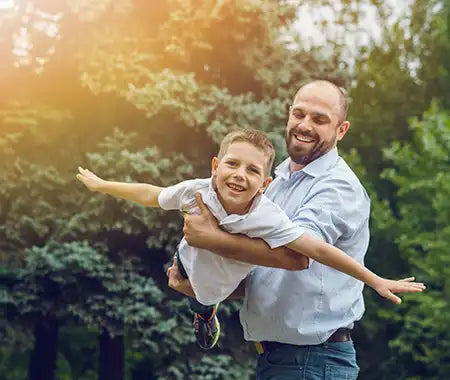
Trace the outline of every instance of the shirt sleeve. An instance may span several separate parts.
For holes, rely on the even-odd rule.
[[[198,186],[196,180],[187,180],[166,188],[161,191],[158,197],[158,202],[161,208],[165,210],[176,210],[185,211],[187,204],[193,200],[195,201],[194,194]]]
[[[341,236],[350,237],[358,231],[365,223],[369,217],[370,211],[370,200],[364,188],[358,183],[354,183],[344,180],[331,179],[322,181],[312,188],[310,192],[305,199],[302,206],[296,212],[292,220],[302,231],[330,244],[334,245]]]
[[[267,199],[257,215],[252,215],[251,219],[246,221],[246,228],[244,234],[252,238],[261,238],[272,248],[283,246],[299,238],[304,232],[300,227],[293,223],[281,208]]]

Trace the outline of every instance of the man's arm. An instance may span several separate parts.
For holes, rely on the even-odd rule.
[[[127,183],[108,181],[102,179],[93,173],[86,169],[79,167],[79,172],[76,177],[90,190],[99,192],[122,198],[145,206],[156,207],[160,207],[158,200],[158,195],[164,188],[148,184],[134,183]]]
[[[256,265],[286,269],[291,270],[302,270],[308,268],[308,258],[288,248],[283,247],[272,249],[261,239],[254,239],[241,235],[233,234],[223,231],[219,228],[216,220],[202,200],[200,195],[196,194],[197,203],[201,211],[201,215],[186,215],[184,230],[185,238],[189,245],[203,248],[212,251],[220,256]]]

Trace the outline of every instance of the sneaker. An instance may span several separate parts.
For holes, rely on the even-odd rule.
[[[208,350],[214,347],[219,339],[220,333],[220,324],[218,319],[216,315],[217,308],[215,306],[212,313],[208,319],[198,313],[194,313],[194,326],[196,339],[199,346],[203,349]]]

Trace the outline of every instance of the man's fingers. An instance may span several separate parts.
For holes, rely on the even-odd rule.
[[[172,268],[174,267],[169,267],[168,270],[167,274],[168,276],[168,283],[169,287],[174,288],[177,286],[178,286],[179,280],[178,282],[178,278],[175,273],[177,272]]]
[[[202,199],[202,197],[200,193],[198,191],[195,195],[195,198],[197,205],[200,209],[201,213],[204,213],[202,212],[207,211],[207,207],[204,203]]]

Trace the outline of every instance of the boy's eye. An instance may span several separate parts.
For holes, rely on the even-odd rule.
[[[259,174],[259,170],[256,168],[249,168],[248,170],[253,173],[258,174]]]

